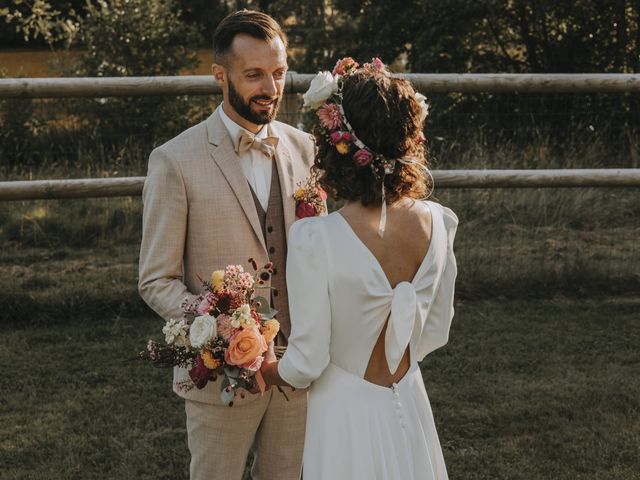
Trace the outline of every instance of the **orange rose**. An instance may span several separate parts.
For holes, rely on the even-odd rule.
[[[274,340],[280,328],[279,322],[275,319],[271,319],[264,323],[261,329],[262,334],[264,337],[266,342],[268,343]]]
[[[256,358],[266,352],[268,348],[267,343],[257,327],[248,327],[237,333],[231,340],[228,348],[225,353],[225,361],[230,364],[240,366],[251,364],[256,360]]]

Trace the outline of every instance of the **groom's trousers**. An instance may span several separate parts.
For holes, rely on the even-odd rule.
[[[289,401],[273,386],[263,397],[247,398],[248,402],[241,401],[231,407],[186,400],[185,404],[189,449],[191,453],[190,480],[242,480],[249,451],[255,455],[250,477],[255,480],[300,480],[306,416],[307,390],[293,391],[289,388],[282,388],[289,397]]]

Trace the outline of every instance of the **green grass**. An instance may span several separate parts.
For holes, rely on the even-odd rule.
[[[457,314],[448,346],[428,357],[423,367],[451,479],[634,479],[640,469],[640,382],[638,371],[640,265],[638,189],[519,189],[435,191],[437,199],[454,210],[461,220],[455,247],[459,266]],[[183,403],[170,390],[170,373],[129,361],[150,336],[159,338],[161,325],[137,295],[137,262],[141,231],[140,198],[102,199],[0,203],[0,363],[5,366],[0,382],[0,461],[3,479],[53,478],[58,479],[174,479],[189,476]],[[617,150],[601,140],[584,142],[579,135],[561,148],[539,138],[524,148],[512,141],[496,147],[486,138],[448,140],[434,149],[436,168],[569,168],[610,166],[637,167],[639,160],[636,136]],[[62,143],[47,147],[16,137],[15,151],[28,158],[26,164],[0,165],[3,180],[144,174],[147,149],[135,140],[102,144],[91,136],[61,135]]]
[[[640,325],[636,320],[640,302],[636,297],[589,301],[568,299],[549,301],[530,300],[459,302],[449,344],[426,358],[423,370],[451,479],[610,479],[621,480],[637,478],[640,438],[640,383],[637,347],[640,342]],[[6,366],[0,381],[1,424],[0,429],[0,462],[6,479],[54,478],[59,479],[172,479],[188,477],[188,460],[183,402],[170,391],[171,372],[128,360],[142,347],[149,336],[158,338],[161,322],[149,313],[133,317],[107,312],[103,315],[58,318],[53,325],[16,321],[1,327],[0,362]]]
[[[437,199],[454,210],[461,219],[455,248],[459,266],[458,290],[460,298],[552,298],[558,294],[585,297],[626,294],[640,291],[640,252],[637,241],[640,231],[640,217],[637,213],[638,191],[633,189],[501,189],[497,190],[453,190],[436,192]],[[140,244],[142,207],[140,199],[131,197],[78,200],[5,202],[0,207],[0,324],[27,317],[32,321],[48,322],[66,315],[97,315],[106,311],[117,314],[145,312],[144,306],[136,293],[138,248]]]
[[[512,479],[637,479],[640,438],[640,382],[637,373],[640,362],[637,353],[640,331],[637,315],[639,300],[620,299],[596,301],[525,301],[470,303],[461,305],[452,330],[450,345],[427,362],[425,374],[452,478],[477,479],[497,478]]]

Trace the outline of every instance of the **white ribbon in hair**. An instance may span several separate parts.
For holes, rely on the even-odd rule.
[[[433,176],[427,167],[413,158],[403,158],[405,157],[393,160],[388,164],[386,165],[382,182],[382,205],[380,223],[379,221],[378,236],[383,239],[386,226],[387,213],[386,200],[386,194],[384,182],[387,174],[392,174],[395,167],[395,162],[397,161],[403,164],[407,165],[411,164],[419,166],[431,180],[431,185],[433,185]],[[425,198],[429,198],[431,191],[426,194]]]

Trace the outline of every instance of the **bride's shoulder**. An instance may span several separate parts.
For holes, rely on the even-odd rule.
[[[326,228],[325,224],[329,216],[321,216],[307,217],[295,221],[292,225],[289,232],[289,243],[300,241],[306,242],[313,241],[317,241],[324,236],[324,231]]]
[[[287,244],[289,259],[295,262],[297,259],[304,258],[306,263],[321,262],[326,262],[329,250],[329,236],[326,231],[325,224],[327,216],[321,217],[309,217],[298,220],[293,223],[290,229]]]
[[[459,221],[457,216],[453,210],[437,202],[430,200],[424,200],[422,203],[428,208],[431,213],[432,217],[432,222],[434,216],[441,217],[445,225],[448,229],[457,227]]]

